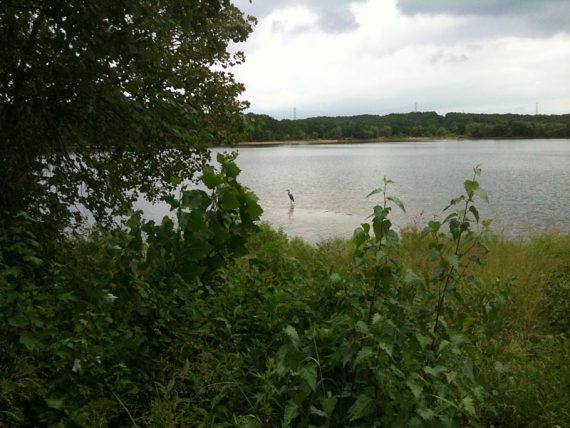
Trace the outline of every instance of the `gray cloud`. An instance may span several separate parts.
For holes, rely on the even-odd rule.
[[[468,57],[464,54],[459,55],[449,52],[445,51],[441,49],[428,57],[428,62],[432,64],[441,63],[456,63],[468,61]]]
[[[352,4],[366,1],[364,0],[340,0],[333,3],[329,0],[253,0],[250,4],[249,0],[235,0],[234,3],[245,13],[255,16],[260,20],[275,10],[284,9],[288,7],[303,6],[310,10],[318,16],[318,28],[325,32],[333,34],[348,32],[358,29],[358,25],[354,16],[349,7]],[[275,28],[279,32],[279,24]],[[308,29],[304,27],[298,30]]]
[[[516,34],[541,35],[546,36],[561,32],[570,32],[570,0],[398,0],[398,7],[401,12],[407,15],[428,14],[444,14],[457,16],[502,17],[512,22],[516,21],[520,25],[511,25],[510,29]]]

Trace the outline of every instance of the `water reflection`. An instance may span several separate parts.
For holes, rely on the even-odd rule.
[[[288,212],[288,221],[290,225],[293,221],[293,216],[295,207],[294,203],[291,203]]]

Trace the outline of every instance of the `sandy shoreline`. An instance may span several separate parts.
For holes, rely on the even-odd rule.
[[[279,141],[248,142],[242,142],[237,144],[238,147],[257,146],[266,146],[289,145],[308,145],[331,144],[351,144],[372,143],[407,142],[430,141],[434,141],[436,138],[426,137],[410,137],[406,138],[383,138],[359,140],[327,140],[323,139],[317,140],[301,140]]]

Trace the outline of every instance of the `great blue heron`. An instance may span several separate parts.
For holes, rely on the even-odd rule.
[[[288,195],[292,204],[293,202],[294,204],[295,200],[292,194],[291,194],[289,189],[288,190],[287,189]]]

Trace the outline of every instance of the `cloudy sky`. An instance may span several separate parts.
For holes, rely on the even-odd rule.
[[[295,107],[298,118],[322,115],[382,114],[413,111],[415,102],[419,111],[509,113],[534,114],[537,101],[540,114],[570,113],[570,0],[251,0],[233,0],[241,10],[258,18],[258,23],[248,41],[237,48],[246,52],[246,63],[234,70],[236,77],[246,85],[245,99],[251,102],[251,111],[268,114],[278,118],[292,118]]]

